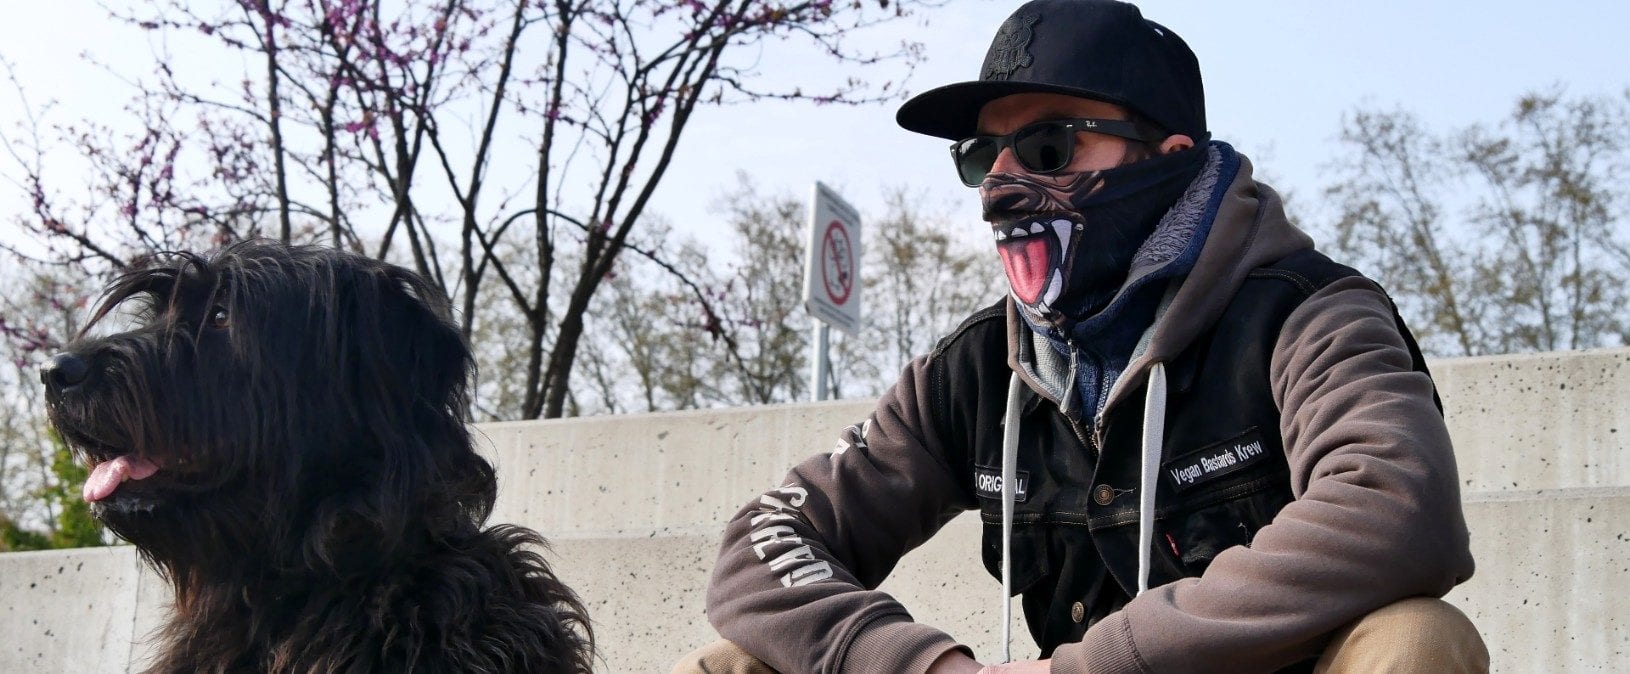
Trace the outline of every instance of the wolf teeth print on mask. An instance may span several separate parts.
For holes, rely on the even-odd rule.
[[[1174,204],[1203,166],[1204,152],[1199,149],[1189,149],[1098,171],[1062,172],[1045,175],[1006,172],[989,174],[980,188],[984,212],[1010,284],[1011,294],[1032,323],[1064,329],[1102,310],[1123,283],[1139,246],[1148,238],[1166,211]]]

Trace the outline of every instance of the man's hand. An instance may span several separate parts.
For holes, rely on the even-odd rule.
[[[1004,664],[985,666],[978,674],[1048,674],[1050,670],[1050,660],[1017,661]]]

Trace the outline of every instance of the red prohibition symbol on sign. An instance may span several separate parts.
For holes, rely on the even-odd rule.
[[[827,227],[823,236],[821,265],[823,284],[828,296],[834,304],[843,305],[851,295],[854,279],[854,263],[851,252],[853,248],[847,230],[839,220],[832,220]]]

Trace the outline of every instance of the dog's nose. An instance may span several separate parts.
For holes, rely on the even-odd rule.
[[[70,353],[61,353],[54,356],[41,370],[41,380],[45,385],[61,389],[72,387],[85,381],[90,371],[89,365],[82,358]]]

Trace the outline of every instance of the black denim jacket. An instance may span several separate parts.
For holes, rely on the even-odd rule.
[[[1164,448],[1158,485],[1150,587],[1202,574],[1215,557],[1232,546],[1245,545],[1293,498],[1277,410],[1269,389],[1269,362],[1280,326],[1296,307],[1325,284],[1358,273],[1310,250],[1253,272],[1215,326],[1168,366],[1169,384]],[[1046,656],[1060,644],[1079,641],[1090,625],[1122,606],[1136,590],[1142,404],[1121,404],[1107,411],[1096,435],[1091,424],[1030,389],[1026,391],[1021,418],[1013,544],[1013,590],[1021,595],[1028,628]],[[962,426],[972,450],[962,465],[979,501],[984,528],[982,555],[987,570],[999,579],[1001,559],[1001,427],[986,410],[956,410],[941,418],[975,420]],[[950,390],[947,402],[1002,399],[995,389],[974,397]],[[1426,371],[1423,358],[1400,319],[1417,370]],[[954,378],[966,382],[1004,383],[1001,377]],[[1141,381],[1127,401],[1143,400]],[[982,313],[969,322],[996,318]]]

